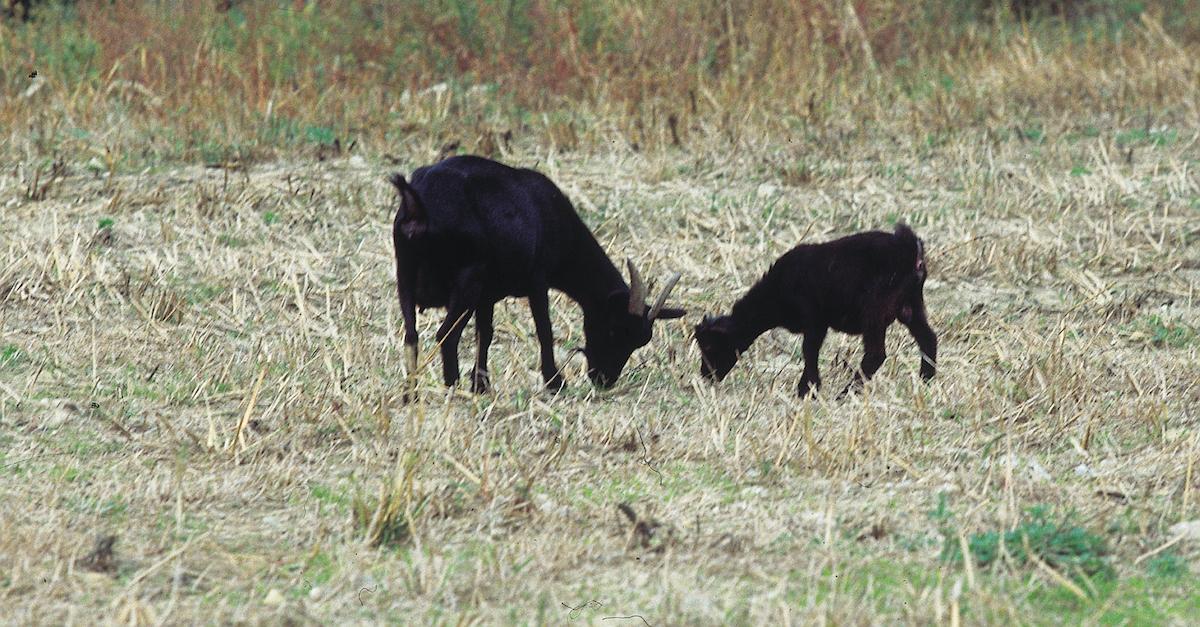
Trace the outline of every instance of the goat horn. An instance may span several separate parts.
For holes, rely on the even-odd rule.
[[[654,320],[665,304],[670,293],[681,277],[681,273],[675,272],[668,280],[665,287],[649,312],[648,317],[649,320]]]
[[[630,314],[639,316],[643,315],[646,297],[646,293],[645,286],[640,275],[631,261],[627,258],[627,264],[630,276],[630,288],[628,310]]]

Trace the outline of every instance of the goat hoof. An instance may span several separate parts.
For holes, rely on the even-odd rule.
[[[478,394],[488,392],[490,388],[490,378],[486,371],[477,369],[473,369],[471,375],[471,391]]]
[[[549,391],[556,394],[562,391],[566,384],[565,380],[560,374],[556,374],[546,381],[545,387]]]
[[[814,384],[807,381],[802,381],[798,386],[797,393],[800,398],[805,398],[816,397],[819,386],[819,384]]]
[[[401,392],[400,399],[401,403],[407,405],[416,402],[418,399],[418,395],[415,389],[409,389]]]

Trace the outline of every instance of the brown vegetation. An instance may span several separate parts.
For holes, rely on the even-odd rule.
[[[1015,21],[1004,13],[955,13],[955,2],[465,2],[386,3],[235,3],[223,13],[204,3],[86,3],[26,22],[0,22],[0,367],[0,600],[11,623],[618,623],[758,624],[1094,621],[1194,624],[1198,520],[1200,207],[1197,14],[1168,1],[1139,12],[1098,0],[1083,16]],[[800,342],[785,332],[766,335],[719,388],[701,381],[690,318],[666,322],[608,392],[573,384],[557,397],[540,392],[527,306],[505,301],[496,308],[490,395],[445,391],[435,367],[421,372],[422,403],[402,407],[403,355],[389,232],[394,193],[382,177],[457,151],[484,152],[551,175],[613,258],[683,272],[672,301],[693,312],[725,310],[767,263],[794,245],[908,221],[924,238],[930,269],[924,297],[939,337],[938,376],[924,385],[910,363],[890,359],[854,399],[796,400]],[[579,309],[552,296],[560,366],[583,383]],[[822,377],[835,389],[850,378],[858,342],[830,337]],[[1083,533],[1046,534],[1062,551],[1048,551],[1026,532],[1049,517]],[[909,338],[890,333],[888,353],[912,353]],[[436,318],[424,316],[421,337],[433,338]]]

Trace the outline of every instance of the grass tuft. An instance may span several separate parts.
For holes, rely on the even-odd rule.
[[[1109,551],[1104,538],[1071,523],[1071,516],[1067,515],[1056,521],[1046,506],[1035,506],[1028,509],[1020,523],[1009,531],[989,531],[970,535],[968,545],[970,554],[976,565],[985,568],[1001,562],[1009,562],[1016,566],[1028,565],[1032,558],[1075,577],[1082,575],[1090,577],[1099,575],[1110,576],[1113,572],[1108,560]],[[962,562],[963,554],[957,535],[947,536],[943,555],[946,559]]]
[[[428,501],[428,495],[414,495],[414,471],[419,460],[415,455],[405,456],[403,465],[398,463],[394,477],[382,485],[379,497],[374,501],[356,496],[351,502],[352,526],[371,547],[397,548],[404,545],[412,539],[415,521],[419,519]]]

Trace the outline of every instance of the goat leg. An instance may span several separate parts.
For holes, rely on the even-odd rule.
[[[802,345],[804,368],[798,388],[798,395],[802,397],[815,394],[821,383],[818,362],[819,354],[827,333],[827,327],[811,328],[804,332]]]
[[[860,389],[865,381],[870,379],[882,365],[886,357],[885,342],[886,326],[874,325],[864,330],[863,337],[864,353],[859,370],[855,372],[854,377],[839,396],[843,396],[852,390]]]
[[[937,348],[937,340],[936,335],[929,325],[923,303],[918,303],[913,307],[911,319],[903,322],[917,343],[921,353],[920,376],[926,381],[932,378],[936,372]]]
[[[540,347],[540,361],[541,373],[547,389],[556,393],[565,387],[565,381],[555,363],[553,347],[553,334],[549,314],[548,293],[546,289],[539,288],[531,291],[528,298],[532,316],[535,323],[536,332]]]
[[[494,331],[493,323],[494,303],[481,303],[475,313],[475,321],[477,336],[477,355],[476,364],[471,374],[472,392],[477,393],[487,392],[490,387],[490,381],[487,362],[488,352]]]
[[[415,345],[409,345],[406,343],[404,349],[407,374],[403,389],[401,395],[401,401],[404,403],[414,402],[417,397],[416,388],[418,361],[418,347]]]
[[[404,325],[404,344],[406,372],[406,380],[401,395],[401,402],[408,403],[416,400],[416,382],[418,366],[418,343],[419,339],[416,321],[416,286],[417,278],[416,263],[410,258],[401,262],[401,255],[397,254],[397,289]]]
[[[471,317],[477,304],[482,287],[477,268],[472,267],[461,271],[447,306],[447,316],[435,335],[441,347],[441,353],[443,364],[443,379],[447,387],[455,385],[460,375],[458,360],[458,345],[466,324]]]

